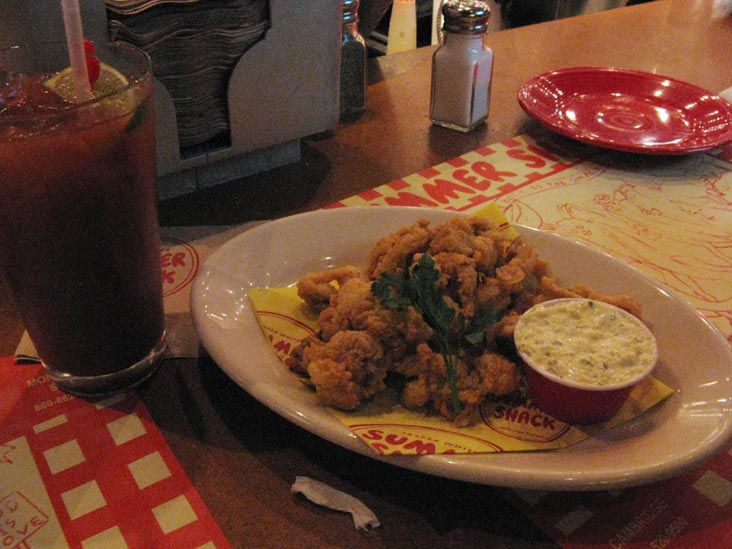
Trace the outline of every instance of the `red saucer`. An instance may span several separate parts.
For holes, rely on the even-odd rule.
[[[535,76],[523,84],[518,91],[518,102],[528,115],[558,133],[585,143],[621,151],[650,154],[685,154],[708,150],[732,141],[732,105],[711,92],[683,81],[645,72],[610,68],[579,67],[556,70]]]

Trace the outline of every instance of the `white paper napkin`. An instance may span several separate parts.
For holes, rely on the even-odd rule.
[[[357,498],[331,487],[326,484],[304,476],[297,476],[295,482],[291,488],[291,493],[300,493],[316,504],[335,510],[351,513],[356,529],[368,529],[380,526],[379,520],[371,510]]]

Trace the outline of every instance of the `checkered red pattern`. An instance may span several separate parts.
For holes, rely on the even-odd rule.
[[[12,508],[28,517],[32,510],[36,516],[34,524],[47,529],[50,523],[41,517],[55,516],[70,547],[81,547],[82,542],[102,532],[115,532],[128,547],[229,547],[228,543],[141,401],[134,392],[125,393],[100,404],[95,404],[63,394],[47,381],[40,365],[17,365],[8,357],[0,360],[0,508],[8,520]],[[19,490],[4,494],[3,469],[9,470],[14,460],[14,441],[27,441],[52,508],[39,508],[40,496]],[[143,481],[136,480],[130,465],[149,456],[156,467],[150,471],[142,469]],[[34,532],[26,526],[26,539],[32,543]]]

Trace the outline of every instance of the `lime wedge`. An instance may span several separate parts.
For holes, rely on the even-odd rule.
[[[92,91],[94,97],[99,98],[114,92],[128,85],[129,83],[128,79],[116,69],[105,63],[100,63],[100,75]],[[48,78],[43,84],[45,88],[55,93],[67,101],[72,102],[74,98],[74,90],[71,67],[69,67]]]
[[[105,63],[100,63],[100,74],[92,90],[93,97],[100,99],[109,96],[109,98],[101,100],[93,109],[97,116],[122,116],[130,114],[125,126],[125,131],[131,131],[143,124],[148,115],[148,110],[147,100],[143,101],[135,108],[137,103],[136,96],[138,92],[133,86],[125,89],[130,83],[127,77],[115,68]],[[74,90],[71,67],[69,67],[50,77],[43,82],[44,87],[69,102],[73,102],[74,96]],[[126,90],[121,93],[117,93],[121,90]]]

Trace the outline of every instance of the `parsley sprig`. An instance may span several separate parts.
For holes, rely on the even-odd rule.
[[[461,312],[457,316],[457,334],[450,338],[457,312],[446,302],[438,284],[440,273],[435,267],[435,260],[428,254],[423,254],[411,270],[406,266],[401,273],[384,273],[372,284],[371,291],[384,308],[401,311],[410,306],[416,309],[433,331],[433,341],[437,351],[443,356],[452,397],[453,410],[458,413],[462,410],[457,384],[457,375],[456,360],[461,347],[480,346],[485,340],[485,329],[497,320],[497,314],[492,310],[467,318]]]

